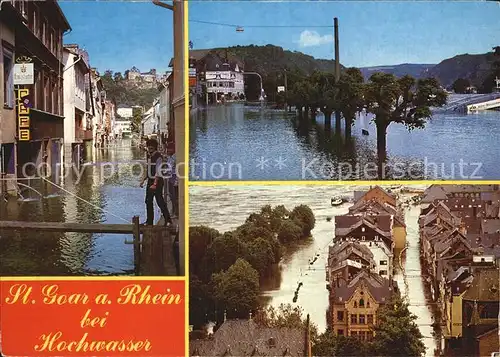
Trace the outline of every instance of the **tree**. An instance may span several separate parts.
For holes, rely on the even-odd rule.
[[[495,46],[494,48],[493,46],[494,53],[496,56],[500,56],[500,46]]]
[[[220,236],[220,234],[217,230],[204,226],[194,226],[189,228],[189,254],[190,274],[199,275],[201,269],[201,263],[204,257],[207,252],[209,247],[216,238]]]
[[[315,218],[314,214],[309,206],[305,205],[301,205],[294,208],[289,217],[302,229],[302,236],[306,237],[310,236],[311,232],[315,226]]]
[[[364,79],[361,71],[357,68],[349,68],[342,73],[338,84],[339,90],[339,110],[342,114],[345,120],[345,133],[346,139],[350,139],[352,134],[352,126],[354,125],[356,113],[362,109],[364,105]]]
[[[244,243],[240,241],[237,235],[233,233],[225,233],[224,235],[217,238],[213,241],[208,250],[205,258],[206,260],[206,264],[204,269],[204,273],[207,278],[213,274],[227,269],[237,261],[239,257],[248,258],[248,248]]]
[[[337,105],[337,97],[338,91],[335,85],[335,76],[331,73],[321,72],[315,71],[310,78],[313,90],[313,96],[310,105],[315,111],[318,107],[325,116],[325,121],[328,126],[331,121],[331,116]]]
[[[195,275],[190,273],[189,282],[189,323],[197,328],[201,328],[206,323],[209,318],[213,318],[212,314],[214,309],[211,291],[209,285],[204,283]]]
[[[379,309],[376,326],[374,328],[375,337],[371,345],[376,355],[383,356],[423,356],[425,353],[425,346],[422,341],[423,337],[415,321],[417,317],[409,311],[408,303],[402,300],[400,296],[395,296],[390,303]],[[393,342],[398,340],[398,344]]]
[[[471,86],[470,80],[469,79],[459,78],[457,80],[456,79],[452,85],[452,87],[453,91],[458,94],[463,94],[467,92],[467,88]]]
[[[399,123],[404,125],[410,130],[420,128],[424,128],[427,119],[431,118],[431,112],[430,107],[438,107],[446,104],[447,94],[441,87],[436,79],[432,78],[420,79],[417,82],[412,76],[404,76],[398,79],[394,75],[377,72],[371,76],[367,85],[366,85],[365,98],[368,110],[375,115],[374,119],[377,129],[377,150],[380,164],[387,159],[386,144],[387,129],[391,123]]]
[[[331,330],[327,330],[326,332],[318,336],[318,337],[313,345],[313,352],[314,356],[356,356],[358,357],[369,356],[367,343],[364,342],[354,337],[348,336],[336,336]]]
[[[142,108],[134,108],[133,111],[133,115],[131,124],[131,128],[132,132],[139,134],[142,133],[142,119],[143,117]]]
[[[275,255],[273,251],[273,247],[269,241],[263,238],[258,238],[248,245],[249,254],[248,252],[249,261],[253,268],[259,272],[260,276],[264,276],[269,270],[268,268],[272,265],[278,262],[275,258]]]
[[[229,269],[213,275],[212,280],[213,292],[218,306],[226,310],[228,317],[237,318],[248,318],[250,312],[254,311],[258,306],[258,301],[260,293],[259,278],[259,274],[246,260],[239,258]]]
[[[282,225],[278,234],[278,238],[280,242],[285,243],[287,243],[300,240],[302,236],[303,231],[302,228],[292,221],[285,221]]]
[[[115,82],[119,82],[123,80],[124,79],[121,72],[117,72],[115,73],[113,78]]]

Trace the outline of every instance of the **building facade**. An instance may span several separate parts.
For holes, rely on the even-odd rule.
[[[2,174],[14,177],[29,174],[37,166],[43,165],[43,171],[50,172],[54,176],[58,176],[61,171],[61,150],[64,134],[63,87],[63,34],[71,28],[56,0],[48,0],[43,2],[19,1],[2,3],[0,14],[2,46],[2,79],[4,84],[2,94],[4,105],[2,112],[0,129]],[[33,79],[30,83],[14,86],[14,65],[21,62],[33,64]],[[27,168],[27,163],[32,163],[31,168]]]
[[[93,121],[92,104],[90,94],[90,78],[91,74],[87,52],[82,50],[76,45],[65,45],[63,57],[65,66],[64,71],[64,149],[63,155],[65,165],[80,164],[91,154],[94,129]]]

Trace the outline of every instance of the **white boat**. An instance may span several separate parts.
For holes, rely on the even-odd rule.
[[[341,197],[337,196],[331,198],[331,205],[334,206],[338,206],[343,204],[344,202],[344,201]]]

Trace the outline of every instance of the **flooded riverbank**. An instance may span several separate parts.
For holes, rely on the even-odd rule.
[[[317,223],[312,233],[312,239],[287,250],[282,262],[280,273],[268,279],[264,285],[263,298],[274,306],[291,303],[299,282],[303,283],[298,296],[297,305],[301,306],[322,332],[326,327],[326,311],[328,307],[328,291],[326,290],[325,269],[328,248],[334,236],[334,225],[333,220],[329,222],[327,218],[347,213],[349,203],[336,207],[331,206],[330,197],[337,196],[352,195],[354,190],[367,189],[362,186],[350,186],[261,186],[233,187],[226,186],[208,187],[190,187],[190,225],[206,225],[223,232],[231,230],[242,224],[248,216],[265,205],[284,205],[290,209],[301,204],[307,205],[313,210]],[[436,342],[432,334],[433,319],[431,310],[427,303],[420,274],[418,226],[417,222],[419,211],[417,207],[412,207],[406,214],[408,229],[408,248],[404,255],[402,263],[407,274],[408,289],[405,288],[403,275],[401,269],[397,269],[395,278],[403,294],[408,293],[411,311],[419,317],[417,321],[423,334],[428,356],[433,356]],[[319,254],[319,259],[313,264],[308,263]]]
[[[92,162],[85,167],[79,180],[75,177],[67,177],[59,187],[41,180],[35,180],[29,184],[44,194],[45,198],[39,198],[36,193],[25,191],[26,201],[12,200],[0,203],[0,216],[2,220],[42,222],[105,223],[122,223],[130,224],[134,215],[139,215],[142,223],[145,219],[144,189],[139,188],[136,160],[144,160],[144,153],[129,140],[124,139],[106,149],[97,149]],[[0,235],[0,275],[117,275],[134,273],[134,259],[132,246],[124,243],[126,239],[131,241],[131,235],[117,234],[59,233],[22,233],[4,230]]]

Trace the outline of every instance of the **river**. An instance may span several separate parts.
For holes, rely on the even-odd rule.
[[[138,176],[140,172],[138,161],[144,159],[143,153],[128,140],[124,139],[105,149],[95,150],[93,158],[84,169],[80,181],[74,176],[67,176],[62,184],[62,189],[40,180],[22,181],[43,194],[45,198],[40,199],[39,195],[29,190],[23,191],[24,200],[12,200],[0,203],[0,216],[2,220],[45,222],[49,221],[83,223],[131,223],[133,215],[139,215],[142,223],[145,219],[144,189],[140,189]],[[125,239],[131,240],[131,236],[118,234],[56,233],[22,233],[4,230],[0,235],[0,276],[31,275],[103,275],[134,274],[133,246],[124,244]],[[157,208],[155,217],[159,217]]]
[[[274,306],[291,303],[299,281],[303,283],[297,302],[322,332],[326,327],[326,311],[328,307],[328,295],[325,278],[325,268],[329,245],[334,237],[333,216],[347,213],[349,204],[345,204],[339,207],[331,207],[330,198],[337,195],[352,195],[354,190],[367,189],[362,186],[341,186],[337,185],[325,186],[253,186],[190,186],[190,226],[199,225],[206,225],[223,232],[231,230],[242,224],[251,213],[259,210],[263,206],[269,204],[273,206],[283,204],[290,209],[302,203],[312,208],[316,218],[316,225],[312,233],[313,239],[287,251],[282,262],[281,273],[269,280],[264,287],[263,296]],[[407,275],[408,289],[406,289],[401,269],[397,269],[395,278],[403,294],[408,294],[411,311],[418,316],[417,322],[423,335],[428,356],[434,356],[436,341],[432,335],[432,313],[424,295],[423,283],[420,274],[418,224],[419,207],[413,207],[406,212],[408,231],[408,249],[403,255],[403,264]],[[308,264],[318,253],[320,258],[312,265]],[[327,217],[332,217],[332,222],[327,222]]]
[[[191,180],[304,180],[338,179],[343,180],[360,179],[373,180],[378,178],[373,166],[376,162],[376,129],[373,123],[368,126],[369,136],[361,136],[361,126],[358,121],[353,128],[353,139],[350,145],[344,145],[342,135],[337,136],[334,131],[326,131],[323,125],[324,118],[319,114],[314,124],[309,120],[299,126],[295,113],[287,113],[265,109],[245,107],[240,104],[213,106],[193,112],[190,121],[190,148]],[[449,178],[462,179],[495,179],[500,177],[500,167],[497,163],[498,149],[497,141],[500,136],[500,111],[488,111],[480,113],[466,115],[452,114],[436,114],[426,125],[425,129],[409,131],[401,124],[390,124],[387,135],[388,167],[394,170],[389,178],[400,179]]]

